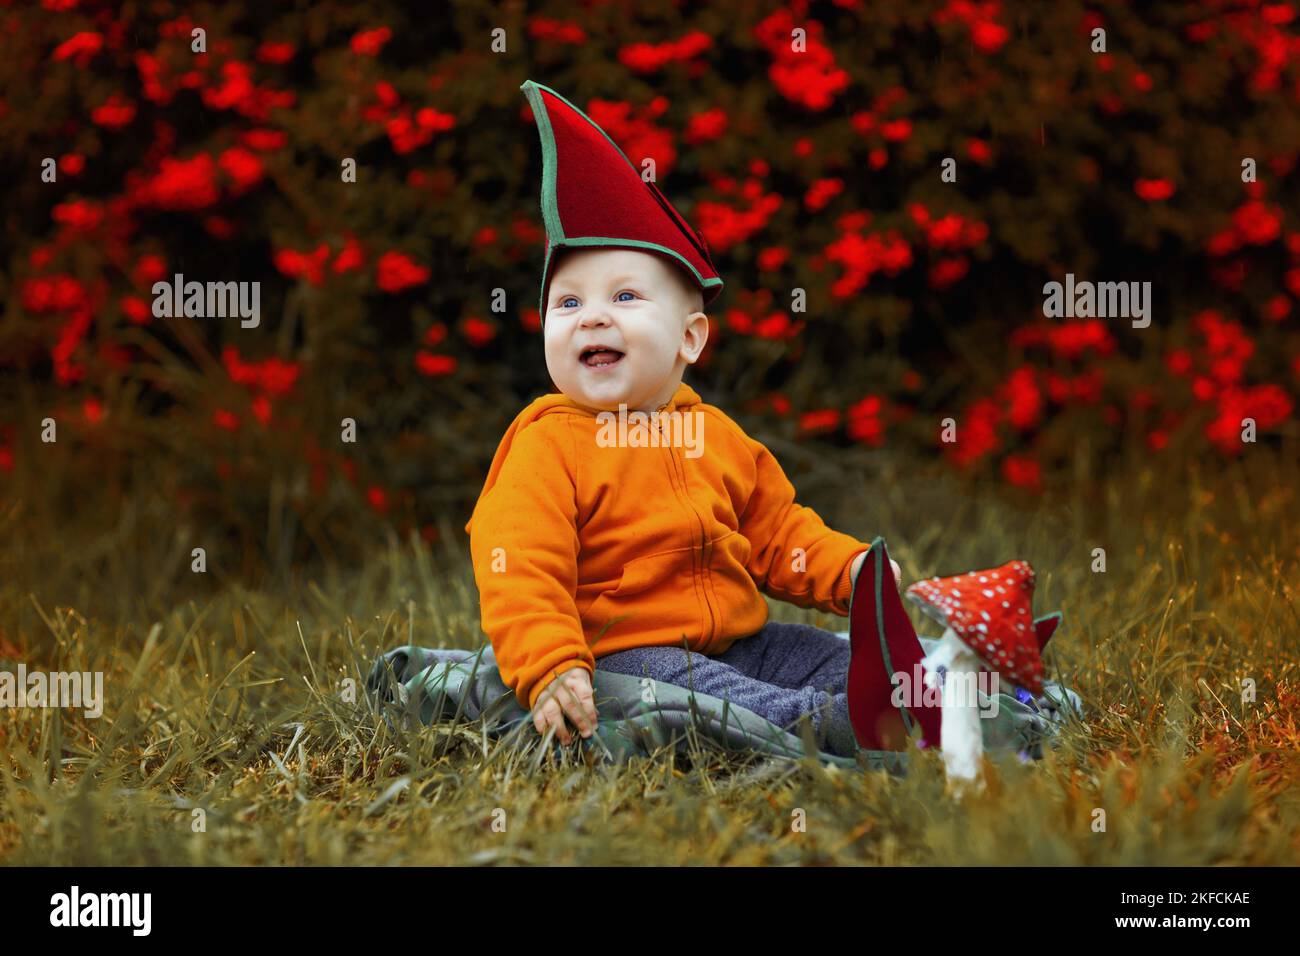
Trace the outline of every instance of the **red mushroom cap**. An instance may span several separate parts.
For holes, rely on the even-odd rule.
[[[986,665],[1035,695],[1043,693],[1043,668],[1038,637],[1032,617],[1032,601],[1035,573],[1027,561],[1014,560],[995,568],[975,571],[952,577],[921,580],[909,586],[906,593],[925,613],[951,629]]]

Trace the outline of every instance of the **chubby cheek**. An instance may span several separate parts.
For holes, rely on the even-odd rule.
[[[677,359],[681,343],[675,343],[664,338],[657,338],[638,342],[637,352],[641,359],[642,367],[657,374],[667,374],[673,367]]]
[[[564,342],[558,337],[547,337],[544,343],[544,352],[548,368],[559,371],[567,368],[565,361],[567,354]]]
[[[556,360],[548,349],[546,353],[546,361],[547,371],[552,382],[562,391],[566,391],[573,387],[574,382],[578,373],[564,364],[562,360]]]

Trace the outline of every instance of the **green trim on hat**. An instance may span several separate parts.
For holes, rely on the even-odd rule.
[[[704,279],[698,271],[679,253],[662,245],[641,240],[611,237],[578,237],[551,243],[544,264],[542,290],[539,294],[539,315],[544,323],[546,279],[549,275],[549,265],[556,248],[602,247],[640,249],[657,251],[674,259],[693,276],[703,291],[723,284],[723,280],[719,278]]]
[[[555,193],[555,180],[557,164],[557,151],[548,113],[538,90],[545,89],[557,96],[553,91],[530,80],[521,86],[536,120],[543,153],[543,178],[540,203],[545,228],[553,244],[565,238],[559,217]]]
[[[548,243],[543,270],[543,278],[539,292],[539,327],[544,327],[545,315],[545,300],[546,278],[549,274],[549,268],[554,246]]]
[[[528,80],[521,86],[536,120],[543,154],[543,172],[540,202],[543,221],[550,241],[544,263],[542,287],[539,291],[539,322],[544,326],[545,312],[545,295],[551,260],[556,249],[570,247],[606,247],[654,250],[675,260],[692,275],[703,292],[723,284],[721,277],[705,279],[699,271],[678,252],[662,245],[641,240],[611,237],[565,237],[559,213],[556,192],[558,153],[548,113],[539,91],[544,90],[554,96],[579,115],[601,134],[637,175],[635,166],[607,133],[584,112],[566,98],[547,86]]]

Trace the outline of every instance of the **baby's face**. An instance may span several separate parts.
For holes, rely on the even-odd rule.
[[[653,411],[673,397],[685,365],[695,363],[707,339],[708,319],[698,307],[699,300],[671,270],[677,268],[656,255],[627,249],[569,249],[550,282],[544,326],[545,354],[550,377],[563,393],[585,407],[616,411],[622,402],[631,410]],[[595,346],[603,346],[606,351],[592,352]]]

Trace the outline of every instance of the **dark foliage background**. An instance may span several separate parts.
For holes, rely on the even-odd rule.
[[[518,85],[534,78],[586,109],[634,159],[654,157],[661,188],[707,237],[725,281],[705,357],[686,380],[764,439],[933,459],[1034,495],[1061,474],[1095,474],[1131,456],[1296,455],[1295,398],[1300,385],[1300,171],[1300,17],[1288,3],[797,3],[297,4],[44,1],[0,4],[0,174],[5,182],[0,266],[0,480],[5,532],[17,540],[86,533],[86,573],[148,543],[180,572],[196,539],[224,552],[222,575],[249,577],[311,559],[354,561],[385,526],[453,546],[500,435],[520,406],[548,388],[535,309],[543,246],[538,203],[541,149]],[[1134,330],[1126,319],[1043,319],[1043,284],[1070,274],[1091,281],[1151,281],[1153,324]],[[151,284],[178,272],[188,279],[261,281],[262,322],[153,317]],[[1259,443],[1240,442],[1241,418],[1258,421]],[[958,442],[939,442],[942,418],[956,420]],[[356,419],[358,443],[340,442],[343,418]],[[943,158],[957,160],[957,183],[940,181]],[[58,442],[41,442],[43,419],[56,420]],[[343,158],[356,159],[357,182],[341,181]],[[807,30],[806,51],[791,51],[792,29]],[[1257,182],[1242,182],[1243,158],[1257,162]],[[806,290],[806,312],[791,312],[794,289]],[[57,160],[57,181],[42,181],[45,158]],[[1107,53],[1093,52],[1094,29],[1105,29]],[[193,52],[193,29],[205,30],[206,53]]]

